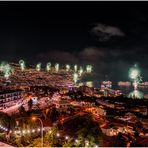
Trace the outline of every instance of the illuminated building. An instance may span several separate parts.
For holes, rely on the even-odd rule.
[[[108,87],[106,88],[111,88],[112,86],[112,82],[110,81],[103,81],[101,84],[101,88]]]
[[[131,82],[126,81],[128,82],[121,81],[117,83],[119,84],[117,85],[122,86],[131,86]]]
[[[102,116],[105,116],[106,115],[106,111],[102,108],[98,107],[87,107],[86,110],[87,112],[91,112],[93,115],[100,116],[98,115]]]
[[[54,96],[53,96],[50,102],[55,105],[56,108],[60,111],[65,111],[70,107],[70,103],[69,99],[63,98],[59,95],[58,94]]]
[[[23,91],[19,90],[9,90],[7,91],[1,91],[0,94],[0,110],[10,107],[22,102],[23,100]]]

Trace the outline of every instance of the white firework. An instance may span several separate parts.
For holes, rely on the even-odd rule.
[[[51,69],[51,63],[49,61],[46,65],[46,70],[49,72]]]
[[[80,77],[82,75],[83,71],[82,65],[81,67],[80,65],[79,73]]]
[[[73,75],[73,80],[75,84],[77,83],[78,79],[78,75],[79,74],[75,73]]]
[[[74,65],[74,71],[77,72],[78,66],[76,65]]]
[[[22,71],[26,70],[25,69],[25,64],[24,60],[20,60],[19,63],[20,66]]]
[[[86,71],[87,73],[91,73],[92,71],[92,65],[87,65],[86,67]]]
[[[56,63],[55,66],[55,71],[58,72],[59,70],[59,63]]]
[[[39,71],[41,70],[41,63],[38,63],[36,66],[36,70]]]
[[[12,71],[11,67],[8,63],[4,65],[2,66],[4,66],[3,69],[4,77],[7,79],[9,79],[10,75],[11,77]]]
[[[70,69],[70,65],[68,64],[66,64],[66,71],[68,72]]]

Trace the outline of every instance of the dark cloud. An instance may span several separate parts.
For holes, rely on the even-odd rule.
[[[39,53],[36,57],[36,59],[43,61],[50,61],[54,62],[67,63],[73,63],[73,62],[77,63],[78,62],[78,58],[74,55],[76,54],[70,52],[57,50],[51,50],[47,52]]]
[[[93,27],[91,31],[100,39],[98,40],[103,42],[104,41],[108,41],[111,37],[115,37],[116,36],[121,37],[125,36],[125,33],[122,32],[121,29],[117,28],[119,27],[115,27],[107,25],[105,25],[100,23],[98,24],[94,27]]]
[[[71,52],[58,50],[54,50],[53,52],[53,50],[46,52],[40,53],[35,57],[40,60],[44,60],[48,61],[47,60],[55,62],[68,63],[73,63],[71,64],[80,63],[82,64],[87,63],[92,63],[96,62],[96,63],[105,56],[105,54],[102,49],[97,48],[93,47],[89,47],[77,52]]]
[[[96,63],[100,61],[105,55],[105,54],[102,49],[93,47],[88,47],[90,48],[86,48],[80,52],[78,54],[79,59],[80,59],[87,62],[90,62],[93,63],[91,62],[95,63],[96,61]]]

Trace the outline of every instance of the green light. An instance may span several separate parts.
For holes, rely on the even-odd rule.
[[[76,73],[73,74],[73,80],[75,84],[78,80],[78,74]]]
[[[136,69],[132,69],[131,73],[130,74],[130,78],[132,79],[136,79],[138,77],[139,73],[140,72]]]
[[[36,70],[39,71],[41,70],[41,63],[38,63],[36,66]]]
[[[140,71],[137,66],[136,64],[134,67],[130,68],[129,72],[129,76],[130,78],[135,80],[136,79],[140,76]]]
[[[46,70],[49,72],[51,69],[51,63],[49,61],[46,65]]]
[[[59,63],[56,63],[55,66],[55,71],[58,72],[59,70]]]
[[[143,99],[144,95],[141,91],[135,90],[133,91],[131,93],[130,92],[128,96],[129,98],[138,99]]]
[[[26,70],[25,69],[25,64],[24,60],[20,60],[19,63],[20,66],[22,71]]]

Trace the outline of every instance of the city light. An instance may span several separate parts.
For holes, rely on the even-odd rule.
[[[85,141],[86,146],[90,145],[89,144],[89,141]]]
[[[24,135],[26,132],[25,130],[22,131]],[[16,132],[16,131],[15,130],[15,132]]]
[[[75,142],[78,143],[78,141],[79,140],[75,139]]]
[[[8,131],[8,129],[7,128],[2,126],[3,125],[0,125],[0,129],[5,130],[3,131]]]
[[[26,131],[29,133],[30,133],[30,130]]]
[[[59,133],[56,134],[58,138],[60,135]]]
[[[36,120],[36,117],[32,117],[32,120]]]
[[[65,136],[65,139],[68,140],[70,138],[67,136]]]

